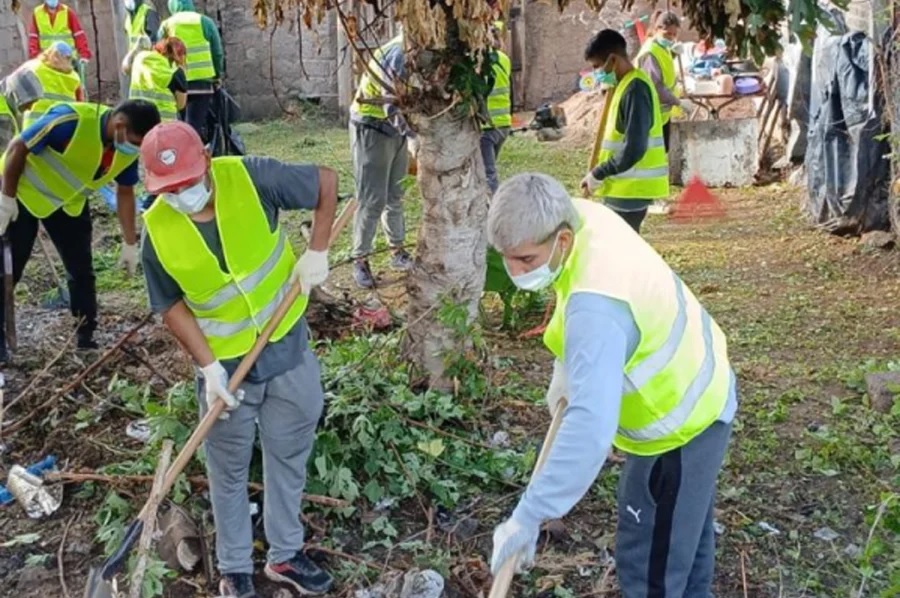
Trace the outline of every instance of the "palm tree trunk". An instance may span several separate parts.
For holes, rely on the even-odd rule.
[[[416,119],[418,172],[417,177],[423,200],[421,225],[418,235],[415,266],[408,279],[407,287],[409,295],[408,321],[409,326],[404,343],[404,353],[414,366],[427,376],[431,387],[447,388],[451,381],[444,376],[445,356],[457,355],[466,350],[468,342],[465,334],[443,324],[438,317],[443,301],[465,306],[470,324],[476,318],[485,279],[486,257],[486,235],[485,224],[489,196],[479,144],[480,133],[473,119],[456,117],[450,112],[436,117]]]

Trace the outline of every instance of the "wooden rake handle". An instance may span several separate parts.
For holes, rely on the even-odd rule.
[[[610,109],[613,89],[607,89],[604,93],[604,104],[594,141],[588,165],[587,167],[590,172],[595,166],[601,149],[603,137]]]
[[[298,282],[293,284],[258,337],[249,353],[244,356],[229,381],[228,390],[232,393],[236,392],[269,340],[275,329],[279,326],[294,302],[302,292],[301,284]],[[223,400],[219,399],[213,405],[199,423],[184,446],[168,469],[159,496],[166,496],[169,491],[215,423],[224,410],[226,406]],[[138,517],[142,519],[145,517],[149,502],[144,505]]]
[[[568,404],[567,399],[563,397],[559,401],[549,428],[545,436],[541,449],[530,479],[533,480],[541,470],[549,456],[551,448],[563,419],[563,414]],[[512,583],[520,557],[519,553],[513,555],[504,563],[499,572],[494,578],[488,598],[505,598]]]

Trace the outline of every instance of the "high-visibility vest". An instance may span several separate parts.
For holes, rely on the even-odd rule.
[[[497,62],[493,65],[494,85],[487,100],[487,108],[492,122],[483,124],[483,129],[510,127],[512,123],[510,81],[511,83],[511,60],[504,52],[497,50]]]
[[[614,446],[626,452],[643,456],[658,455],[686,444],[718,419],[727,400],[733,374],[729,362],[725,335],[690,290],[655,251],[618,216],[604,205],[583,199],[572,199],[583,221],[575,234],[574,246],[554,284],[556,295],[555,311],[544,334],[544,343],[559,361],[564,361],[565,314],[568,300],[573,293],[582,292],[600,295],[624,302],[633,316],[640,333],[640,341],[624,367],[625,379]]]
[[[173,121],[177,119],[177,106],[174,95],[168,87],[176,68],[171,65],[166,57],[152,50],[138,52],[135,56],[132,66],[129,93],[129,99],[143,99],[155,104],[163,121]]]
[[[131,12],[126,11],[124,26],[129,42],[129,48],[133,48],[140,38],[145,35],[147,13],[151,10],[147,4],[141,4],[132,16]]]
[[[63,4],[59,4],[56,10],[55,17],[51,24],[50,13],[45,4],[42,3],[34,8],[34,17],[39,38],[39,46],[41,51],[46,50],[54,43],[59,41],[67,43],[74,51],[75,47],[73,34],[69,27],[68,20],[68,14],[69,8]]]
[[[222,157],[211,160],[211,174],[215,192],[215,217],[228,272],[223,272],[217,259],[206,244],[196,226],[187,215],[177,211],[164,201],[157,201],[143,216],[147,232],[163,268],[176,281],[183,292],[185,304],[195,317],[216,358],[220,360],[236,358],[248,353],[280,302],[290,289],[290,280],[295,261],[294,254],[282,228],[278,226],[272,231],[255,187],[240,157]],[[300,295],[270,339],[273,343],[284,337],[304,314],[308,301],[307,295]]]
[[[41,98],[32,104],[31,108],[23,114],[23,123],[25,127],[29,126],[42,116],[53,104],[61,102],[74,102],[77,98],[77,92],[81,85],[81,80],[79,76],[74,70],[68,73],[58,71],[45,64],[39,57],[25,62],[22,68],[27,68],[33,72],[41,84],[42,94]]]
[[[19,133],[19,125],[16,116],[10,107],[4,94],[0,93],[0,126],[13,137],[17,136]],[[3,142],[7,143],[11,140],[4,137]]]
[[[179,12],[166,19],[161,27],[168,37],[176,37],[182,40],[186,48],[186,77],[188,81],[209,80],[215,79],[216,75],[213,63],[211,47],[203,33],[202,15],[195,12]]]
[[[369,75],[369,71],[376,73],[381,80],[388,84],[393,77],[385,71],[382,65],[382,61],[388,52],[403,45],[403,36],[400,34],[375,51],[369,63],[367,72],[361,78],[355,99],[351,107],[351,111],[357,114],[380,120],[388,119],[383,104],[377,104],[363,103],[357,100],[364,98],[368,99],[382,97],[385,93],[380,84]]]
[[[655,58],[660,70],[663,85],[675,95],[677,80],[674,59],[671,51],[660,45],[654,37],[646,41],[641,48],[637,56],[638,64],[646,55],[651,54]],[[672,107],[670,106],[661,107],[662,120],[663,124],[668,123],[671,117]]]
[[[614,88],[607,122],[597,162],[593,167],[608,160],[624,147],[625,135],[616,128],[617,116],[622,97],[630,84],[644,84],[648,86],[652,97],[653,120],[649,135],[647,150],[641,159],[628,171],[605,178],[594,196],[624,199],[658,199],[668,197],[669,189],[668,160],[664,145],[662,125],[658,95],[648,75],[635,67]]]
[[[26,209],[37,218],[45,218],[61,208],[71,216],[78,216],[83,210],[86,200],[91,193],[106,185],[139,158],[115,151],[113,159],[105,174],[98,179],[94,178],[101,164],[104,148],[101,135],[102,116],[111,109],[97,104],[75,102],[66,104],[74,110],[78,116],[74,134],[63,152],[59,152],[48,146],[39,153],[28,153],[24,170],[18,184],[17,197]],[[1,169],[6,158],[5,152],[0,161]]]

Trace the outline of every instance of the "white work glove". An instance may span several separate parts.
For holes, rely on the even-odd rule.
[[[551,417],[555,414],[559,400],[568,395],[568,386],[567,377],[565,371],[564,364],[558,360],[554,360],[554,365],[552,378],[546,394],[546,400]]]
[[[4,194],[0,194],[0,235],[6,234],[6,232],[10,222],[16,220],[18,216],[18,207],[17,200],[13,197],[8,196]]]
[[[297,261],[293,270],[291,281],[293,283],[299,280],[304,293],[308,294],[312,288],[321,284],[326,280],[329,273],[328,258],[328,251],[321,251],[307,250]]]
[[[118,262],[118,267],[125,268],[129,276],[133,276],[136,272],[138,261],[138,244],[129,245],[124,241],[121,246],[119,259]]]
[[[243,391],[239,391],[234,394],[228,391],[228,376],[226,371],[218,360],[207,366],[200,368],[204,378],[204,384],[205,396],[208,408],[211,409],[215,403],[216,399],[221,398],[226,406],[226,410],[229,411],[238,407],[243,398]],[[229,415],[224,412],[219,419],[228,419]]]
[[[588,197],[592,195],[602,184],[602,180],[595,178],[592,172],[589,172],[582,180],[580,185],[583,196]]]
[[[518,556],[516,572],[521,573],[528,569],[534,561],[539,532],[539,527],[527,527],[511,517],[495,529],[493,536],[493,547],[490,565],[492,575],[496,576],[508,559]]]

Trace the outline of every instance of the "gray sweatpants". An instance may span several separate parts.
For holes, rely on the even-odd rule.
[[[730,437],[731,424],[716,422],[684,447],[653,457],[628,456],[621,474],[618,491],[618,520],[616,550],[616,567],[623,598],[710,598],[715,560],[714,508],[717,479]]]
[[[408,160],[407,141],[405,136],[391,136],[370,127],[351,122],[349,128],[358,206],[354,216],[352,258],[364,257],[371,252],[378,221],[380,218],[391,247],[401,247],[405,240],[405,226],[402,202],[403,190],[401,183],[408,170]]]
[[[302,493],[306,482],[307,461],[313,445],[317,422],[324,407],[318,360],[309,348],[302,354],[296,367],[264,383],[243,383],[240,388],[246,393],[242,404],[230,414],[229,419],[215,422],[205,443],[211,500],[216,528],[216,551],[220,573],[253,573],[252,534],[247,484],[257,427],[259,431],[263,454],[264,510],[264,525],[269,548],[266,561],[273,564],[289,560],[304,544],[304,529],[299,519]],[[201,417],[207,411],[202,379],[197,385]]]
[[[499,185],[499,177],[496,163],[503,145],[508,136],[510,131],[509,127],[483,130],[480,139],[480,147],[485,169],[488,185],[492,195],[495,193]]]

